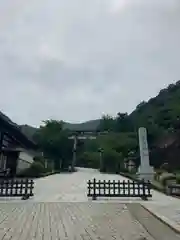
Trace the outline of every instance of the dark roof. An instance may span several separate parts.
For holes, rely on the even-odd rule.
[[[10,118],[9,118],[1,112],[0,113],[0,126],[2,126],[4,130],[11,134],[12,134],[12,136],[16,138],[16,140],[20,142],[23,145],[28,148],[36,149],[37,145],[31,140],[21,132],[20,126],[13,122],[12,122]]]
[[[1,152],[20,152],[20,150],[12,148],[3,148],[2,147]]]
[[[9,123],[10,124],[15,126],[18,127],[18,125],[16,123],[12,122],[12,120],[10,118],[0,111],[0,121],[1,119]]]

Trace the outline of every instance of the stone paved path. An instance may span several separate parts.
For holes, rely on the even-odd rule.
[[[144,220],[149,218],[149,217],[139,204],[128,206],[127,204],[111,203],[76,203],[31,203],[26,202],[20,203],[0,204],[0,240],[59,240],[112,240],[116,239],[121,240],[179,240],[180,238],[170,229],[158,222],[153,218],[148,222]]]
[[[46,203],[52,202],[57,203],[77,203],[86,203],[92,200],[88,200],[86,195],[87,187],[87,180],[95,178],[101,180],[124,180],[125,178],[121,176],[117,175],[107,174],[102,174],[95,170],[87,169],[79,169],[79,171],[75,173],[71,174],[58,174],[54,175],[44,178],[35,180],[35,196],[25,202],[31,205],[27,206],[34,206],[31,204]],[[152,212],[160,217],[173,227],[180,230],[180,200],[170,197],[164,195],[156,191],[153,191],[153,197],[151,201],[145,202],[138,198],[136,199],[112,199],[114,200],[104,199],[98,200],[98,203],[104,202],[109,203],[115,202],[122,203],[140,203]],[[12,204],[22,203],[21,199],[9,199],[0,199],[0,203],[7,203],[0,206],[5,206],[5,209],[8,211],[9,206]],[[20,211],[19,208],[14,210],[16,214],[16,212]],[[1,209],[4,213],[6,216],[6,211]],[[1,225],[0,227],[0,233],[2,230]],[[13,217],[11,221],[15,221]]]

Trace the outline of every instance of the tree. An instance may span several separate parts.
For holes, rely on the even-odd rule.
[[[99,156],[98,152],[83,152],[82,154],[78,156],[77,162],[77,166],[81,167],[92,168],[98,169],[99,167]]]
[[[112,149],[108,149],[103,152],[102,163],[102,167],[101,171],[106,172],[111,172],[116,173],[120,172],[121,167],[123,167],[123,161],[122,154],[119,153]]]
[[[173,131],[179,133],[180,129],[180,80],[177,83],[169,86],[168,88],[161,90],[157,97],[153,97],[147,102],[141,102],[131,114],[119,112],[115,118],[110,115],[103,115],[99,127],[100,131],[107,131],[109,134],[102,136],[98,136],[96,140],[90,141],[79,141],[77,148],[77,162],[82,166],[87,166],[99,168],[99,158],[98,149],[103,147],[104,167],[110,171],[114,171],[119,163],[119,159],[123,159],[128,157],[129,152],[133,151],[134,157],[139,156],[138,137],[138,127],[146,127],[148,132],[148,141],[150,149],[150,154],[153,150],[153,155],[154,156],[159,154],[154,154],[156,151],[156,144],[158,139],[166,133],[168,134]],[[69,131],[63,129],[63,121],[58,121],[50,120],[44,122],[44,126],[41,127],[39,131],[38,142],[45,155],[56,161],[56,168],[58,166],[60,158],[63,164],[67,165],[70,159],[72,159],[72,149],[73,141],[68,140]],[[163,163],[163,159],[158,157],[151,157],[151,161],[155,165],[159,166],[159,163]],[[162,150],[160,155],[163,155],[164,150]],[[179,159],[174,155],[173,155],[177,160],[178,163]],[[176,143],[179,141],[176,138]],[[178,150],[178,147],[174,148]],[[168,158],[172,158],[172,156]]]
[[[121,113],[119,112],[116,117],[115,120],[115,131],[118,132],[128,132],[133,131],[133,126],[130,118],[129,117],[127,113]]]
[[[36,139],[40,148],[44,153],[45,157],[49,158],[53,160],[55,169],[58,170],[62,169],[67,168],[70,163],[70,159],[72,159],[72,140],[68,139],[69,134],[68,130],[63,130],[63,123],[62,121],[50,120],[46,120],[48,121],[43,121],[44,125],[40,127],[40,128],[36,135]]]
[[[100,125],[99,127],[100,131],[113,131],[114,129],[115,122],[112,116],[108,115],[103,115],[101,121],[100,120]]]

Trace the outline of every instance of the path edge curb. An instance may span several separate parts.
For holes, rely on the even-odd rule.
[[[180,235],[180,229],[175,228],[177,227],[171,226],[173,225],[167,222],[167,221],[163,219],[159,216],[157,215],[159,214],[156,214],[149,209],[147,208],[149,207],[147,207],[142,204],[140,204],[141,206],[153,216],[164,224],[168,226],[170,228],[175,232]]]

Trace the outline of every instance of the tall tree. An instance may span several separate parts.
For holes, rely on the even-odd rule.
[[[119,112],[116,117],[115,120],[115,131],[120,132],[128,132],[133,131],[133,128],[131,120],[128,115],[127,113],[121,113]]]
[[[100,127],[99,125],[100,131],[112,131],[114,130],[115,122],[113,117],[109,115],[103,115],[101,120],[100,123]]]
[[[68,130],[63,130],[63,122],[61,121],[52,120],[48,120],[43,122],[44,123],[40,128],[36,135],[36,139],[39,145],[40,149],[44,152],[45,156],[46,156],[54,161],[54,166],[57,171],[61,168],[66,168],[70,164],[69,161],[71,161],[72,157],[72,140],[68,139],[69,134]]]

